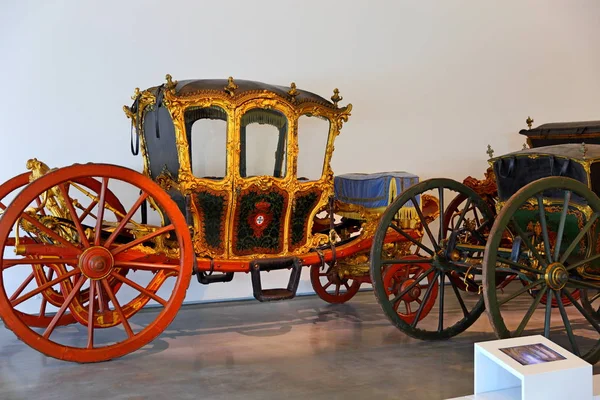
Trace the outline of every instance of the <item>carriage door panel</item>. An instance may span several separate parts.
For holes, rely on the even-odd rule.
[[[212,257],[225,256],[227,249],[227,228],[226,223],[232,200],[231,189],[231,180],[228,176],[227,170],[228,160],[227,147],[228,115],[222,108],[214,107],[194,107],[185,111],[185,120],[191,171],[195,179],[192,194],[192,204],[194,219],[194,226],[197,233],[194,238],[196,252],[200,254],[206,253]]]
[[[326,179],[325,167],[330,127],[329,119],[309,114],[299,116],[297,131],[298,148],[297,167],[297,177],[299,184],[299,190],[294,194],[289,227],[289,251],[295,251],[306,244],[309,233],[310,226],[319,205],[327,201],[324,190],[325,184],[319,184]]]
[[[279,254],[285,251],[285,231],[288,209],[290,200],[286,185],[290,177],[286,176],[287,164],[288,121],[284,114],[277,110],[269,109],[253,108],[242,114],[239,123],[239,137],[240,145],[239,170],[234,181],[234,196],[233,225],[231,231],[231,254],[238,256],[257,254]]]

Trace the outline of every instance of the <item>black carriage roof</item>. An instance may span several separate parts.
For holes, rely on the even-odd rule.
[[[493,162],[500,159],[513,157],[516,156],[554,156],[563,157],[576,160],[585,161],[595,161],[600,160],[600,145],[592,144],[571,143],[567,144],[561,144],[542,147],[524,149],[493,158],[489,161]],[[585,146],[585,158],[583,150]]]
[[[195,79],[191,80],[178,80],[175,89],[175,95],[182,97],[214,92],[225,93],[225,89],[230,83],[228,79]],[[291,86],[283,86],[267,84],[262,82],[238,79],[234,79],[233,82],[237,86],[234,91],[234,97],[255,93],[257,94],[266,91],[271,92],[285,99],[292,100],[292,96],[288,93],[291,89]],[[295,103],[311,102],[332,108],[337,108],[334,103],[314,93],[296,87]],[[147,89],[155,95],[157,87]]]
[[[533,129],[523,129],[518,133],[530,137],[536,137],[541,136],[545,137],[552,136],[578,135],[599,134],[600,132],[600,120],[596,121],[563,122],[543,124]]]

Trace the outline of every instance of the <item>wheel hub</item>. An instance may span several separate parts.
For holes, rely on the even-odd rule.
[[[79,260],[79,267],[83,274],[90,279],[95,280],[103,279],[112,271],[114,264],[114,258],[108,249],[100,246],[95,246],[87,249],[83,252]]]
[[[403,300],[411,302],[414,301],[420,297],[421,293],[421,288],[418,286],[420,285],[416,285],[406,293],[402,298]],[[410,286],[410,285],[414,283],[415,279],[406,279],[400,284],[400,288],[398,292],[400,293]]]
[[[568,280],[569,276],[568,272],[564,265],[560,263],[551,263],[547,268],[545,274],[545,279],[548,286],[554,290],[559,290],[565,287]]]

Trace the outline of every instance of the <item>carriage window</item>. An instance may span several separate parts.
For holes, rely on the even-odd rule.
[[[307,115],[302,115],[298,121],[298,144],[299,148],[297,170],[297,176],[299,180],[316,180],[320,179],[322,175],[327,143],[329,134],[330,124],[328,119],[320,117]]]
[[[275,110],[257,109],[252,109],[242,116],[240,131],[240,173],[241,177],[264,176],[284,177],[286,172],[286,153],[288,124],[285,115]]]
[[[226,174],[227,152],[227,115],[224,110],[218,107],[210,107],[208,108],[198,108],[187,110],[185,114],[190,152],[190,160],[193,174],[197,177],[211,179],[222,179]]]

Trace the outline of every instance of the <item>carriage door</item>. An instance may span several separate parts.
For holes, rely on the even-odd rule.
[[[239,121],[239,169],[234,175],[234,196],[233,225],[231,230],[230,251],[232,255],[237,256],[256,254],[279,254],[284,252],[285,230],[289,200],[289,194],[285,188],[293,177],[287,175],[287,149],[289,130],[289,122],[283,113],[274,109],[252,108],[242,113]]]

